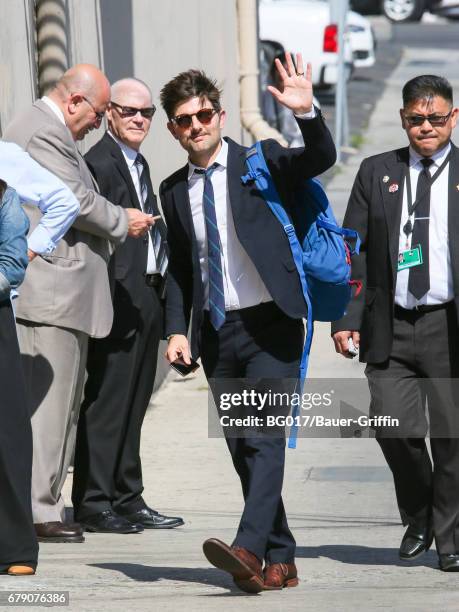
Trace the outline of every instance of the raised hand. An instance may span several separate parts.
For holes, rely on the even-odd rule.
[[[300,53],[296,54],[297,68],[295,69],[290,53],[286,52],[285,56],[286,64],[286,69],[278,58],[274,61],[279,75],[280,83],[280,90],[272,86],[266,87],[279,103],[292,110],[295,114],[300,115],[311,111],[313,106],[312,69],[311,64],[307,62],[306,73],[304,73],[302,56]]]

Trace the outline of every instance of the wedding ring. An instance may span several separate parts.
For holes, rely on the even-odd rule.
[[[296,72],[296,76],[304,76],[304,72]]]

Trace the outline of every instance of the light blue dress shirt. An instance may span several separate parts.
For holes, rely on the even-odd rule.
[[[16,144],[0,141],[0,178],[17,191],[21,202],[37,205],[43,213],[39,223],[28,238],[28,248],[36,254],[49,254],[54,250],[58,242],[68,230],[79,213],[79,202],[69,188],[56,176],[41,166]]]

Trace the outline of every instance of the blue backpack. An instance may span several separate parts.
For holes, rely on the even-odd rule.
[[[351,256],[359,253],[360,239],[356,231],[339,227],[335,219],[329,201],[318,179],[307,179],[295,194],[295,204],[290,217],[283,206],[263,154],[260,141],[247,151],[246,161],[249,172],[241,177],[242,183],[254,182],[268,205],[283,227],[289,241],[294,261],[296,265],[308,311],[305,342],[300,367],[297,393],[302,394],[308,366],[308,361],[313,335],[313,321],[336,321],[344,315],[351,297],[352,285],[358,285],[357,294],[360,290],[360,283],[351,280]],[[294,424],[290,430],[289,447],[296,448],[298,405],[295,405],[292,415]],[[349,246],[347,239],[356,240],[353,249]]]

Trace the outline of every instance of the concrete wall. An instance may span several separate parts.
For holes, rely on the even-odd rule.
[[[0,22],[3,26],[0,37],[0,134],[14,113],[26,108],[36,98],[36,75],[34,29],[34,21],[33,0],[20,1],[14,0],[0,0]]]

